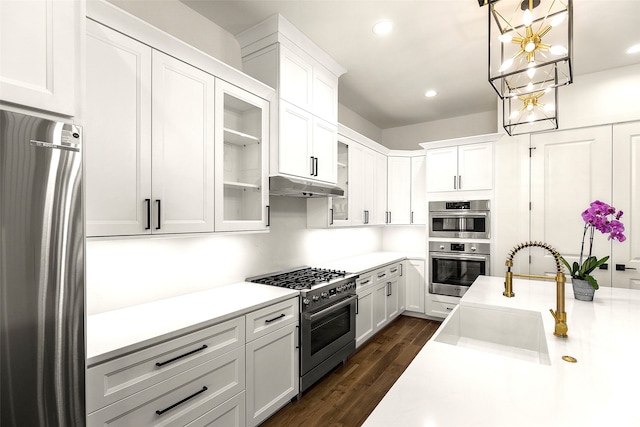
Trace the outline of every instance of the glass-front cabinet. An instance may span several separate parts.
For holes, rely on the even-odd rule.
[[[338,153],[337,172],[337,185],[344,190],[344,195],[340,197],[332,197],[331,199],[333,216],[331,225],[340,224],[349,221],[349,187],[348,183],[349,175],[349,147],[345,142],[338,141],[338,145],[337,149]]]
[[[238,87],[218,79],[216,83],[216,163],[215,230],[220,231],[260,230],[268,227],[268,178],[266,173],[268,164],[269,110],[269,102]]]

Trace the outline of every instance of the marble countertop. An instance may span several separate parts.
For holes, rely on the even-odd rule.
[[[88,316],[87,321],[87,365],[91,366],[142,348],[239,316],[261,308],[299,295],[299,291],[247,282],[236,283],[207,290]]]
[[[568,339],[553,336],[554,321],[548,310],[556,305],[555,282],[514,279],[515,298],[502,297],[504,278],[480,276],[460,301],[460,305],[505,310],[523,310],[540,312],[551,364],[542,364],[440,342],[434,340],[444,327],[444,323],[416,357],[365,422],[364,427],[397,425],[426,427],[577,426],[640,426],[640,411],[635,387],[640,382],[640,291],[634,290],[602,287],[597,291],[593,303],[574,300],[571,285],[566,285],[566,302]],[[568,363],[560,359],[564,354],[577,358],[577,363]]]

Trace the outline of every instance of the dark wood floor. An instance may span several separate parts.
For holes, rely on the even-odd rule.
[[[301,400],[289,404],[263,423],[261,427],[293,427],[297,426],[314,427],[355,427],[361,425],[439,326],[440,322],[405,316],[400,316],[367,342],[342,366],[336,369],[304,393]]]

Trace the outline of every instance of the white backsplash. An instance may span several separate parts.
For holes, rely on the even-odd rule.
[[[382,239],[383,227],[367,227],[323,230],[306,228],[306,200],[301,198],[271,197],[271,232],[195,235],[173,237],[161,236],[145,236],[117,239],[87,239],[87,311],[89,315],[242,281],[248,277],[305,265],[316,265],[347,257],[383,250]],[[394,247],[410,247],[405,244],[411,240],[411,247],[417,246],[413,238],[409,239],[407,232],[397,243],[389,237]],[[424,234],[414,239],[421,239],[424,247]],[[419,229],[407,227],[419,233]]]

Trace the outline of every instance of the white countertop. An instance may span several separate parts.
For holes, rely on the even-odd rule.
[[[317,266],[320,268],[326,268],[346,271],[350,273],[360,274],[387,264],[404,260],[405,259],[423,259],[425,258],[424,254],[411,254],[396,252],[376,252],[339,260]]]
[[[568,339],[553,336],[554,321],[548,310],[556,306],[555,283],[514,279],[515,298],[503,298],[504,278],[480,276],[461,300],[460,305],[480,306],[537,311],[542,315],[551,364],[545,365],[430,340],[364,423],[364,427],[391,426],[449,427],[554,426],[640,426],[640,412],[636,388],[640,380],[640,290],[599,288],[592,303],[574,300],[571,284],[566,285],[566,302]],[[564,354],[577,358],[578,363],[567,363],[560,359]]]
[[[299,291],[247,282],[222,286],[203,291],[88,316],[87,321],[87,365],[90,366],[157,343],[239,316],[255,310],[299,295]]]

